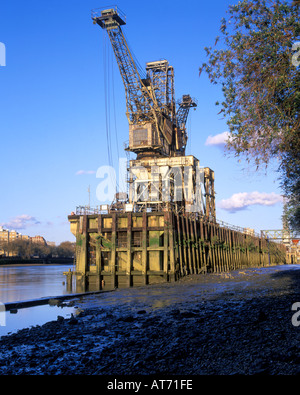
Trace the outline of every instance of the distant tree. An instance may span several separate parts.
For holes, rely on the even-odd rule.
[[[10,256],[17,255],[18,251],[16,243],[16,241],[10,241],[7,245],[7,254]]]
[[[31,253],[31,244],[30,240],[28,240],[16,239],[16,240],[10,243],[11,244],[12,252],[20,257],[27,259],[29,259],[32,254]]]
[[[300,125],[299,121],[300,103],[300,40],[299,1],[288,2],[279,0],[243,0],[229,7],[228,14],[230,18],[222,20],[220,29],[222,37],[216,37],[215,48],[205,48],[208,56],[208,62],[202,64],[200,71],[205,70],[213,84],[221,83],[224,97],[223,101],[215,103],[221,106],[220,112],[226,118],[230,133],[226,148],[237,156],[244,155],[247,161],[259,167],[268,165],[271,159],[276,158],[279,162],[279,175],[283,192],[287,199],[286,218],[292,228],[300,230]],[[221,49],[216,49],[216,44],[221,45]]]
[[[45,257],[49,255],[51,251],[50,247],[45,245],[41,243],[31,243],[31,255],[34,256]]]
[[[56,252],[59,257],[73,257],[75,253],[75,243],[74,243],[67,241],[66,242],[62,242],[59,246],[56,247]]]
[[[0,250],[1,254],[6,255],[7,255],[8,251],[8,243],[5,241],[0,241]]]

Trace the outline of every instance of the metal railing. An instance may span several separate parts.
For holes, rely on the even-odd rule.
[[[98,18],[103,16],[103,14],[102,12],[106,10],[112,10],[124,20],[125,23],[126,21],[126,16],[124,12],[117,6],[115,5],[111,5],[113,6],[109,6],[93,9],[91,12],[92,19]]]
[[[220,226],[231,230],[238,231],[238,232],[250,235],[250,236],[261,237],[261,235],[253,230],[250,231],[249,229],[240,227],[240,226],[233,225],[217,219],[216,221]]]
[[[107,214],[108,212],[108,208],[105,210],[102,205],[91,208],[90,206],[77,206],[76,209],[76,215],[90,215]],[[108,204],[107,207],[109,207]]]
[[[208,218],[203,215],[199,214],[194,217],[205,221],[215,223],[221,227],[225,228],[245,234],[250,236],[259,237],[257,238],[263,237],[267,238],[265,234],[260,234],[251,229],[238,226],[230,224],[221,220],[216,219],[214,222],[212,218]],[[95,207],[85,206],[76,206],[76,215],[90,215],[109,214],[111,211],[111,205],[106,204],[104,205],[100,205]],[[131,212],[142,212],[144,207],[137,207]],[[156,210],[152,208],[147,212],[151,212],[162,211],[160,210]],[[124,212],[126,212],[125,210],[124,208]]]

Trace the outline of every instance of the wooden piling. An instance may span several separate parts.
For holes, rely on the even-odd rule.
[[[145,285],[163,281],[173,281],[188,274],[210,273],[217,273],[254,266],[263,266],[284,261],[285,247],[271,242],[268,245],[265,239],[223,227],[202,217],[198,218],[188,214],[175,214],[170,211],[163,212],[123,213],[114,212],[110,214],[69,216],[76,231],[76,267],[73,273],[76,278],[76,289],[84,292],[88,287],[101,288],[125,286]]]
[[[127,281],[127,285],[130,286],[132,285],[131,270],[132,272],[132,213],[127,213],[127,262],[126,269]]]

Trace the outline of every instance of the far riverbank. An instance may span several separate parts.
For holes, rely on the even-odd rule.
[[[25,265],[32,264],[30,265],[41,264],[53,264],[58,265],[56,264],[61,264],[65,265],[66,264],[73,264],[74,260],[74,258],[62,258],[58,257],[52,258],[38,258],[24,259],[16,257],[9,257],[7,258],[0,258],[0,266],[9,265]]]

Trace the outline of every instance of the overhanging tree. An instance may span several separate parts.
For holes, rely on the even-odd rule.
[[[237,156],[243,155],[249,163],[254,163],[258,168],[263,165],[267,166],[271,159],[278,158],[281,185],[289,203],[286,212],[287,220],[294,229],[300,230],[300,189],[299,185],[300,175],[300,136],[299,132],[300,88],[300,46],[299,1],[290,2],[278,0],[243,0],[228,8],[228,18],[221,21],[221,36],[216,38],[215,46],[205,48],[209,60],[201,65],[200,71],[205,70],[213,84],[221,84],[224,97],[223,101],[215,103],[221,106],[220,112],[226,118],[230,133],[226,148]]]

